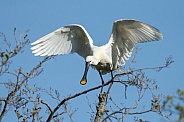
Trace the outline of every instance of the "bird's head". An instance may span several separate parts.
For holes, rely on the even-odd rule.
[[[87,62],[91,65],[95,65],[96,66],[99,62],[99,60],[93,56],[87,56],[86,58],[86,62]]]
[[[81,85],[85,85],[87,83],[86,76],[87,78],[87,73],[90,66],[92,65],[96,66],[99,62],[98,59],[97,59],[93,56],[87,56],[86,58],[86,62],[84,74],[81,81],[80,82]]]

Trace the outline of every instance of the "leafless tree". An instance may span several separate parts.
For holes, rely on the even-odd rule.
[[[149,113],[154,113],[159,115],[171,121],[168,115],[164,115],[162,111],[163,105],[161,103],[162,95],[155,95],[153,91],[158,89],[158,87],[155,80],[153,80],[146,75],[146,71],[150,70],[154,71],[159,72],[164,68],[169,68],[173,61],[171,57],[166,58],[166,62],[163,66],[147,68],[135,69],[133,68],[133,64],[135,64],[135,57],[139,49],[139,48],[136,49],[132,57],[132,61],[127,72],[123,71],[120,73],[116,73],[113,78],[101,85],[96,86],[65,97],[61,97],[57,89],[46,89],[42,87],[39,87],[35,84],[32,88],[29,81],[39,76],[43,71],[42,64],[50,60],[55,57],[46,57],[36,65],[29,72],[25,72],[23,68],[12,69],[12,62],[22,53],[24,53],[24,48],[29,44],[29,40],[27,37],[27,31],[21,32],[19,38],[17,38],[16,29],[14,29],[14,41],[9,41],[4,33],[0,33],[1,40],[0,55],[0,77],[6,77],[4,81],[0,80],[0,88],[6,89],[6,93],[0,96],[0,121],[2,121],[4,116],[10,111],[14,111],[18,121],[21,121],[25,122],[30,121],[44,121],[51,122],[49,121],[61,122],[65,120],[64,114],[68,116],[71,122],[74,122],[73,116],[77,111],[77,109],[72,109],[72,106],[70,106],[70,100],[74,99],[87,93],[90,95],[89,93],[98,89],[102,89],[104,90],[98,93],[98,102],[96,105],[96,110],[93,109],[91,102],[87,100],[90,111],[91,109],[89,121],[100,122],[109,122],[120,121],[124,122],[127,116],[133,116],[135,122],[147,122],[150,120],[144,120],[138,117],[138,115]],[[122,95],[124,99],[128,99],[129,88],[134,89],[137,94],[137,98],[134,104],[130,106],[126,106],[123,101],[119,102],[115,101],[115,96],[111,95],[111,91],[116,83],[124,89],[124,93]],[[146,93],[149,93],[152,98],[151,102],[145,104],[150,104],[150,107],[148,108],[141,107],[140,103],[141,103],[143,98]],[[47,95],[52,99],[50,100],[56,101],[57,105],[52,108],[48,101],[44,100],[42,97],[43,93]],[[47,115],[43,115],[44,111]]]

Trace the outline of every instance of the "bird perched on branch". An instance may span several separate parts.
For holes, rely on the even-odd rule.
[[[124,19],[115,21],[112,28],[112,32],[109,39],[108,43],[102,46],[97,46],[93,45],[93,41],[92,39],[83,26],[76,24],[67,25],[60,28],[39,39],[31,44],[32,45],[31,49],[35,56],[45,56],[60,55],[72,53],[76,53],[85,59],[86,64],[85,65],[85,69],[84,74],[80,83],[84,86],[87,82],[86,78],[88,70],[90,66],[94,67],[98,71],[103,82],[102,75],[113,71],[118,69],[118,66],[124,65],[126,60],[130,57],[134,47],[136,43],[142,43],[146,42],[162,40],[163,37],[159,30],[154,27],[139,21],[135,20]]]

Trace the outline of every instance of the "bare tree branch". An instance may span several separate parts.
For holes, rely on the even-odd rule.
[[[47,117],[47,122],[48,122],[52,119],[54,114],[60,107],[62,105],[67,101],[69,101],[69,100],[77,97],[85,94],[94,90],[101,88],[103,86],[105,86],[111,83],[112,82],[114,81],[109,80],[111,81],[109,81],[103,85],[100,85],[89,89],[75,94],[67,97],[60,102],[53,110],[50,114],[48,118]]]
[[[45,105],[46,105],[50,112],[52,112],[52,109],[49,104],[45,102],[42,100],[40,100],[40,104],[41,103]]]
[[[96,110],[97,110],[94,122],[100,122],[101,119],[105,113],[106,112],[107,112],[105,105],[105,103],[107,99],[108,94],[106,93],[100,93],[98,98],[99,100],[98,106],[97,104],[96,106]]]
[[[15,96],[16,93],[22,86],[30,77],[32,74],[33,76],[33,74],[37,69],[41,67],[42,64],[50,59],[51,59],[51,57],[47,57],[45,58],[34,68],[29,72],[31,73],[28,73],[26,77],[17,85],[16,85],[15,89],[12,90],[8,95],[5,100],[5,103],[2,111],[0,115],[0,121],[1,121],[6,111],[6,109],[10,99],[11,99],[11,97]]]

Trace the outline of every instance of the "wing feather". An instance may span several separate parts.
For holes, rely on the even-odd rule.
[[[151,26],[142,22],[134,20],[118,20],[114,22],[112,31],[111,36],[107,45],[108,46],[112,48],[112,61],[114,66],[119,65],[124,65],[126,60],[131,56],[132,52],[133,49],[136,43],[142,43],[146,42],[162,40],[163,37],[159,30],[154,27]]]
[[[62,27],[50,33],[34,42],[30,45],[34,45],[31,47],[32,53],[36,56],[40,55],[41,56],[45,56],[58,55],[63,54],[76,53],[85,58],[91,53],[91,48],[93,45],[93,41],[83,26],[74,24],[72,25],[70,25]]]

